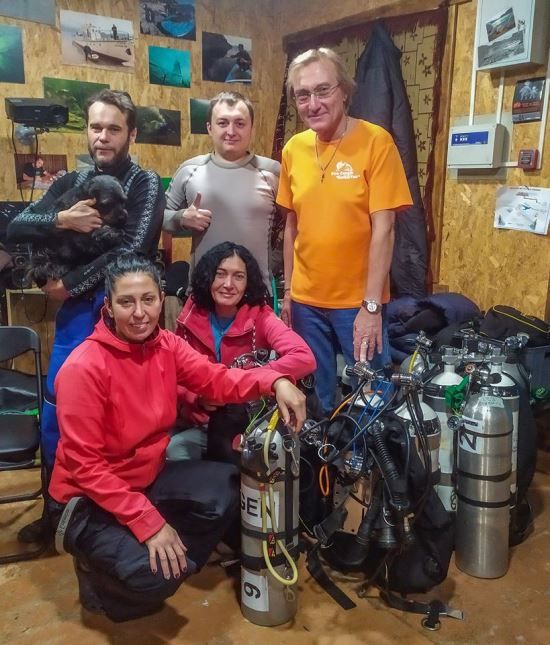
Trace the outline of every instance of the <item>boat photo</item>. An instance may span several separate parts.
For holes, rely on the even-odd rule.
[[[73,44],[82,50],[85,55],[87,61],[97,62],[101,61],[118,64],[125,66],[134,66],[134,41],[133,36],[126,32],[120,32],[114,23],[110,30],[101,29],[90,23],[82,25],[82,28],[74,34],[72,40]]]

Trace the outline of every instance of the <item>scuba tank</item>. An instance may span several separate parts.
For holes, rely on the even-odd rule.
[[[262,421],[245,439],[241,459],[241,610],[245,618],[258,625],[273,626],[287,622],[293,618],[297,610],[297,584],[298,574],[295,560],[298,556],[299,488],[299,464],[300,456],[299,439],[282,425],[277,410]]]
[[[428,355],[432,348],[433,343],[426,335],[424,331],[420,331],[415,339],[415,350],[413,354],[405,358],[402,362],[399,369],[399,373],[413,373],[422,376],[429,368],[429,360]]]
[[[431,483],[435,486],[440,480],[440,464],[439,460],[441,437],[441,428],[440,421],[437,414],[429,405],[424,402],[420,401],[420,407],[422,414],[421,422],[428,440],[428,444],[431,456]],[[412,422],[409,410],[405,401],[394,412],[404,423],[409,436],[415,439],[415,443],[418,453],[421,454],[421,450],[414,426]]]
[[[510,479],[513,428],[511,414],[501,398],[491,394],[488,371],[478,370],[475,376],[482,381],[480,391],[469,395],[463,407],[458,436],[457,467],[457,511],[455,553],[455,561],[458,568],[470,575],[482,578],[495,578],[503,576],[507,571],[509,563]]]
[[[510,511],[512,516],[515,512],[517,492],[517,459],[519,424],[519,391],[517,386],[513,379],[507,374],[503,372],[503,365],[505,358],[501,352],[500,348],[494,348],[490,360],[490,365],[491,375],[498,375],[499,381],[493,376],[496,382],[491,384],[491,394],[499,397],[503,400],[504,404],[511,412],[513,425],[512,444],[511,472],[510,483]]]
[[[455,386],[462,382],[462,377],[456,373],[455,368],[460,360],[460,356],[454,353],[451,348],[446,347],[442,356],[443,371],[434,376],[423,388],[423,401],[433,409],[439,418],[441,433],[439,456],[440,476],[437,492],[446,510],[452,512],[456,511],[456,498],[452,478],[454,459],[454,434],[448,423],[452,413],[445,400],[445,391],[448,386]]]

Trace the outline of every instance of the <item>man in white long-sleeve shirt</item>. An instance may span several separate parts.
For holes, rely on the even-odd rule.
[[[213,152],[197,156],[186,161],[178,168],[166,193],[167,205],[164,217],[164,230],[172,233],[184,229],[192,231],[191,270],[205,252],[221,242],[228,241],[245,245],[258,261],[265,284],[271,292],[271,251],[270,236],[276,209],[275,201],[281,165],[276,161],[251,153],[250,148],[254,116],[253,106],[249,100],[237,92],[222,92],[211,100],[207,120],[207,128],[213,143]]]

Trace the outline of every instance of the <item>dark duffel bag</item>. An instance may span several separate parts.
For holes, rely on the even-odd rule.
[[[528,347],[544,346],[550,344],[550,324],[534,316],[528,316],[513,307],[504,305],[496,305],[488,310],[481,322],[479,332],[488,337],[501,340],[519,333],[525,333],[529,335]]]

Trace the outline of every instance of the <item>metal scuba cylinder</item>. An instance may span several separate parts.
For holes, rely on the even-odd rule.
[[[448,422],[453,413],[445,400],[445,391],[447,387],[458,385],[463,380],[455,371],[457,365],[460,361],[460,356],[453,352],[452,348],[446,346],[442,355],[443,371],[434,376],[423,388],[423,401],[434,410],[439,420],[441,430],[439,454],[440,479],[437,489],[437,493],[447,511],[456,512],[456,497],[452,480],[454,460],[454,433]]]
[[[501,398],[492,394],[487,382],[489,375],[487,370],[479,392],[471,393],[464,404],[458,434],[457,475],[457,513],[455,547],[455,560],[458,568],[471,575],[482,578],[495,578],[503,576],[508,570],[510,477],[513,427],[511,413]]]
[[[421,375],[429,369],[429,360],[428,356],[431,349],[432,349],[433,343],[426,335],[424,331],[420,331],[415,339],[415,351],[411,356],[407,356],[402,362],[399,369],[399,372],[404,373],[414,373],[418,375]]]
[[[426,433],[431,457],[431,481],[434,486],[440,481],[440,465],[439,460],[441,436],[441,428],[440,421],[437,414],[429,405],[420,400],[420,406],[423,418],[421,422]],[[422,454],[414,424],[412,422],[410,412],[405,402],[395,410],[395,415],[403,420],[410,437],[414,439],[418,453]]]
[[[241,610],[245,618],[258,625],[275,626],[291,620],[297,611],[297,580],[298,574],[295,561],[298,557],[299,497],[299,469],[300,451],[298,438],[283,426],[277,410],[270,418],[266,418],[245,439],[241,459]]]
[[[491,376],[497,375],[501,379],[490,384],[491,394],[498,396],[503,400],[504,404],[511,412],[513,425],[512,444],[511,470],[510,485],[510,510],[513,515],[515,510],[517,493],[517,457],[519,426],[519,391],[517,386],[513,379],[503,371],[505,357],[499,348],[494,348],[490,358]]]

